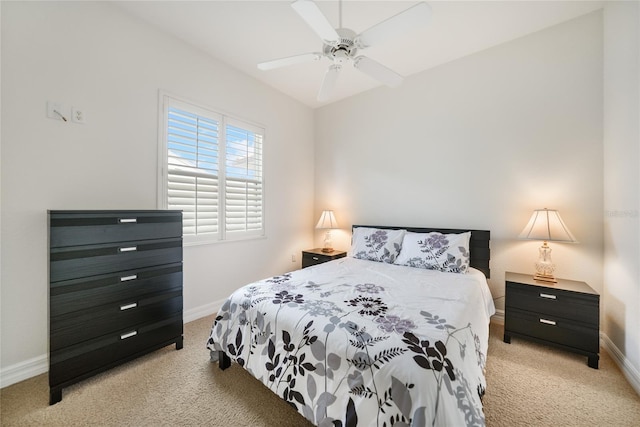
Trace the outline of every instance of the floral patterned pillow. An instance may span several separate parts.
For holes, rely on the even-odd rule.
[[[359,227],[354,230],[352,241],[351,256],[355,258],[388,263],[393,263],[396,259],[401,250],[403,238],[406,231],[404,230],[378,229],[374,228]]]
[[[469,267],[469,243],[471,232],[456,234],[444,234],[436,232],[426,233],[415,233],[409,232],[405,234],[402,245],[402,251],[395,261],[394,264],[454,273],[466,273]]]

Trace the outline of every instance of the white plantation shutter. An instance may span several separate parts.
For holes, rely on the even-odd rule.
[[[219,219],[218,192],[218,181],[219,169],[218,162],[219,130],[220,122],[219,118],[207,117],[193,113],[174,107],[169,107],[167,125],[168,191],[168,208],[183,210],[183,236],[202,235],[217,235]]]
[[[259,233],[263,227],[262,221],[263,215],[262,202],[263,198],[262,183],[262,144],[263,136],[261,130],[235,122],[229,121],[226,127],[225,139],[226,143],[226,157],[225,168],[226,172],[225,191],[225,228],[228,233],[234,233],[243,232],[249,234]]]
[[[208,242],[264,235],[262,155],[264,132],[262,128],[165,96],[164,101],[164,133],[163,150],[166,155],[161,169],[167,171],[162,178],[167,187],[164,196],[166,200],[165,208],[183,210],[183,234],[186,242]]]

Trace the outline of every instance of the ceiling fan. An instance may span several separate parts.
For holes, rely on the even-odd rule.
[[[327,100],[336,83],[338,75],[343,65],[348,61],[352,61],[354,67],[364,73],[390,87],[396,87],[402,83],[403,78],[394,71],[366,56],[358,55],[358,51],[389,40],[411,30],[419,27],[427,23],[431,15],[431,7],[425,2],[421,2],[373,26],[359,34],[347,28],[342,28],[342,6],[340,0],[339,13],[339,28],[334,28],[312,0],[296,0],[291,5],[294,9],[307,24],[323,41],[323,47],[321,52],[312,52],[264,62],[258,64],[259,70],[268,70],[301,63],[318,60],[325,57],[332,61],[325,75],[320,89],[317,96],[318,102]]]

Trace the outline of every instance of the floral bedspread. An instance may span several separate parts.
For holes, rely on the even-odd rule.
[[[486,385],[484,374],[488,342],[489,317],[496,311],[484,275],[473,268],[466,274],[447,273],[350,258],[344,258],[250,284],[233,293],[218,312],[206,347],[213,351],[223,351],[314,424],[318,426],[481,426],[485,424],[481,400]]]

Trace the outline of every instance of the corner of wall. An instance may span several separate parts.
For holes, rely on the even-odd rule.
[[[640,395],[640,373],[630,362],[626,357],[610,339],[606,334],[601,332],[601,344],[621,370],[626,379],[627,379],[638,395]]]

